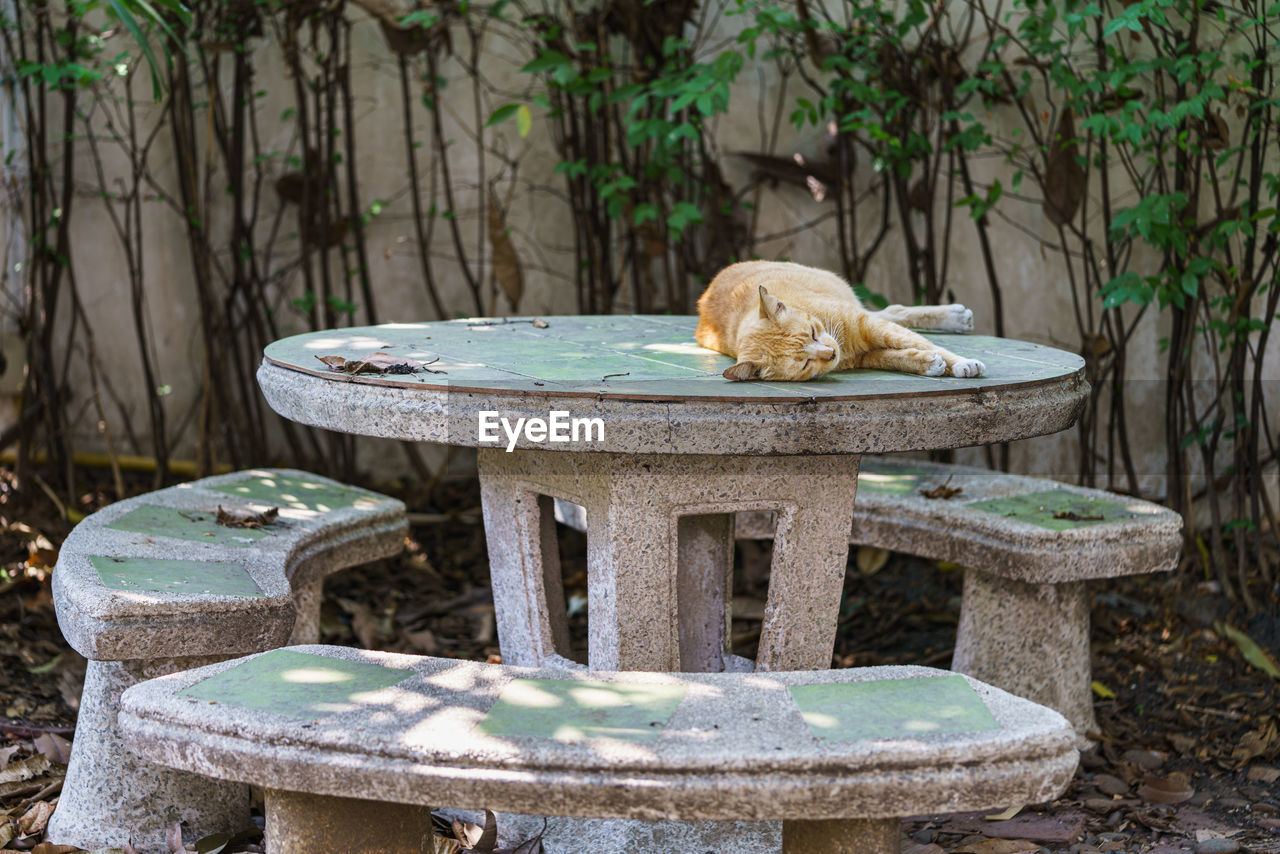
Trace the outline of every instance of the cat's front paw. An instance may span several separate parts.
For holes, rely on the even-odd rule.
[[[941,331],[952,332],[969,332],[973,330],[973,312],[960,304],[953,304],[946,307],[946,312],[939,327]]]
[[[963,378],[969,378],[981,376],[985,369],[985,365],[981,361],[970,359],[960,359],[951,366],[951,374],[956,377]]]
[[[932,360],[926,367],[923,373],[924,376],[934,377],[943,376],[946,372],[946,362],[940,354],[932,353]]]

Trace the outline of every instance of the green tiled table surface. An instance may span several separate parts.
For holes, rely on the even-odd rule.
[[[535,327],[529,318],[402,323],[307,333],[275,341],[264,350],[268,362],[330,379],[389,387],[651,400],[799,401],[947,393],[999,386],[1014,386],[1062,379],[1080,371],[1084,361],[1075,354],[1032,343],[986,336],[930,333],[925,336],[961,356],[979,359],[987,366],[985,375],[975,379],[937,378],[867,370],[833,373],[805,383],[731,382],[720,375],[734,360],[695,344],[696,316],[555,316],[545,318],[546,328]],[[354,377],[331,371],[316,357],[335,355],[353,359],[378,351],[427,363],[430,370],[409,374],[365,374]]]

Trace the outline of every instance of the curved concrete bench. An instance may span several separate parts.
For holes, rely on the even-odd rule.
[[[53,597],[60,627],[69,644],[89,660],[68,773],[58,807],[49,823],[49,839],[90,849],[132,841],[140,847],[165,848],[165,828],[178,820],[191,836],[248,826],[244,788],[141,764],[122,746],[116,718],[121,692],[141,680],[240,655],[319,639],[319,604],[324,577],[338,570],[394,554],[401,550],[408,523],[402,502],[297,470],[247,470],[175,486],[112,504],[79,523],[62,546],[53,577]],[[279,509],[278,521],[266,528],[233,528],[217,524],[218,506],[234,512]]]
[[[1181,517],[1163,506],[1102,491],[978,468],[863,455],[858,476],[851,542],[957,563],[965,568],[964,592],[952,669],[1058,710],[1070,720],[1081,736],[1096,729],[1091,693],[1089,604],[1084,582],[1094,579],[1173,570],[1181,545]],[[737,512],[733,532],[738,539],[771,539],[774,532],[773,512]],[[557,500],[556,519],[581,531],[588,523],[580,507]],[[924,496],[943,486],[956,491],[950,499]]]
[[[521,813],[641,819],[783,820],[783,851],[789,854],[897,854],[902,816],[1043,802],[1064,790],[1078,761],[1070,724],[1055,712],[967,677],[918,666],[759,673],[673,674],[532,669],[319,646],[301,646],[177,673],[132,687],[123,696],[120,720],[127,746],[151,761],[189,772],[265,786],[269,854],[313,854],[318,851],[405,852],[431,851],[429,805],[453,805]]]

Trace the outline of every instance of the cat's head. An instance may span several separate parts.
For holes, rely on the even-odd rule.
[[[737,341],[738,362],[724,371],[723,376],[731,380],[800,381],[808,380],[832,370],[839,363],[840,353],[838,343],[828,332],[820,319],[805,310],[787,306],[759,286],[759,321],[752,330]]]

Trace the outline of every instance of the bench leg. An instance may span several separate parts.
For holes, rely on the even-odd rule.
[[[360,852],[364,854],[415,854],[432,851],[432,824],[430,807],[380,802],[267,789],[265,793],[265,840],[267,854],[317,854],[321,852]]]
[[[1080,737],[1097,730],[1091,695],[1090,616],[1085,583],[1029,584],[966,568],[960,617],[952,669],[1056,710],[1069,720]]]
[[[782,827],[782,854],[897,854],[901,849],[901,819],[881,819],[784,821]]]
[[[69,766],[58,805],[48,825],[47,838],[53,843],[72,844],[88,849],[131,843],[141,851],[168,850],[164,834],[172,823],[181,821],[186,839],[196,839],[213,832],[234,832],[251,827],[249,786],[222,781],[142,762],[125,747],[118,727],[117,716],[122,691],[140,681],[222,660],[218,658],[188,658],[166,660],[119,662],[89,661]]]
[[[320,577],[293,590],[293,599],[296,613],[294,627],[289,639],[289,645],[316,644],[320,642],[320,619],[323,596],[324,577]]]

